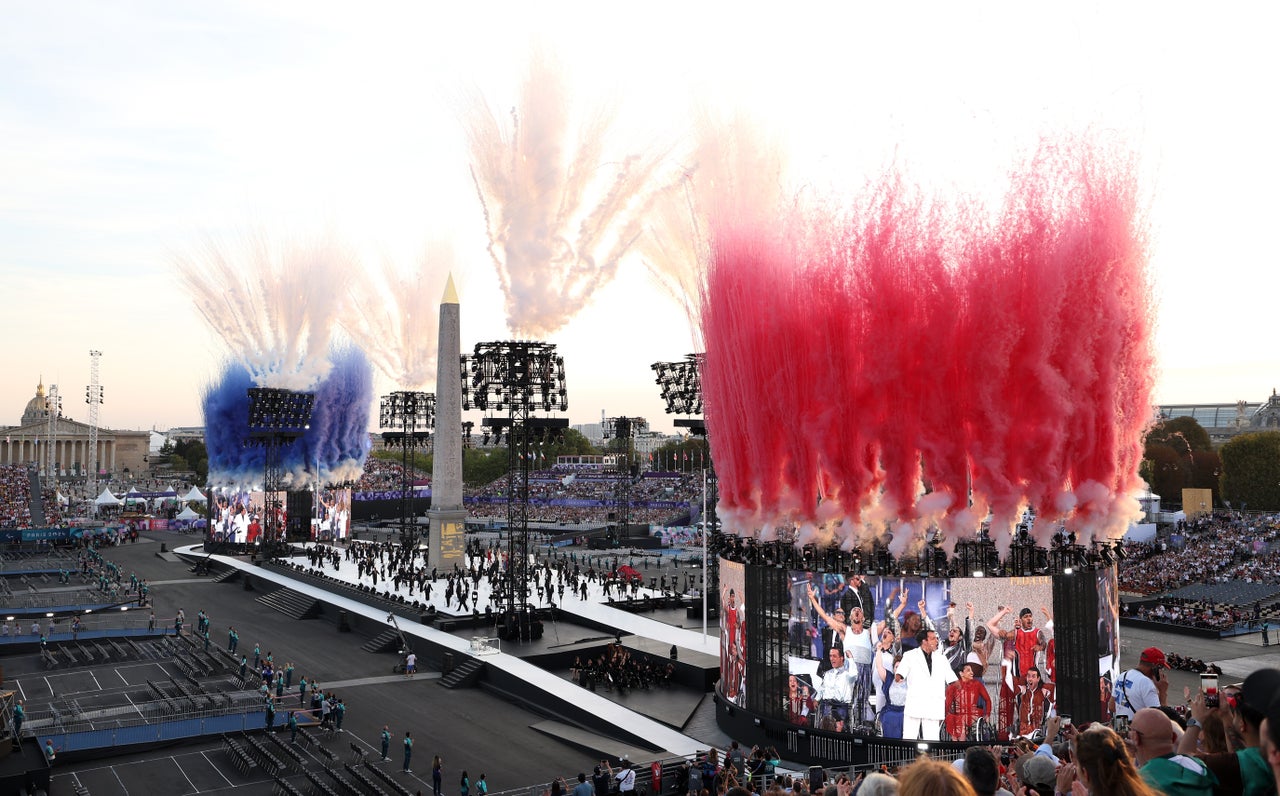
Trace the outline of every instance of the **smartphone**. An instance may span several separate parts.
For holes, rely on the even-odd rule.
[[[1122,715],[1116,715],[1113,720],[1113,729],[1122,736],[1127,734],[1129,727],[1129,717]]]
[[[1067,715],[1060,715],[1061,724],[1063,728],[1071,726],[1072,722],[1071,716]]]
[[[1219,707],[1218,680],[1217,674],[1200,674],[1202,692],[1205,696],[1205,703],[1206,707],[1215,708]]]

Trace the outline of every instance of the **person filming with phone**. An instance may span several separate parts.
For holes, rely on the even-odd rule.
[[[1116,679],[1113,695],[1113,715],[1131,722],[1136,712],[1145,708],[1157,708],[1165,705],[1169,681],[1163,675],[1161,670],[1169,668],[1163,651],[1156,647],[1149,647],[1142,652],[1137,667],[1125,671]]]

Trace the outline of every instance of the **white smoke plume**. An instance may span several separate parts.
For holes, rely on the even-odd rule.
[[[619,260],[635,242],[654,193],[645,191],[663,154],[605,156],[605,137],[614,119],[611,109],[597,108],[575,130],[562,70],[549,57],[535,52],[520,94],[519,106],[511,109],[508,122],[499,119],[480,95],[471,96],[462,114],[471,157],[471,173],[482,205],[492,257],[505,298],[508,328],[519,336],[545,337],[561,328],[589,302],[596,290],[614,278]]]
[[[437,311],[449,273],[454,270],[455,258],[452,247],[445,241],[432,241],[419,267],[406,275],[390,261],[384,261],[381,268],[351,282],[352,307],[338,319],[343,328],[378,368],[400,388],[413,390],[425,388],[435,381],[439,316]]]
[[[178,276],[204,320],[225,342],[233,355],[243,363],[258,386],[302,390],[311,389],[330,372],[328,346],[343,303],[355,256],[328,236],[300,242],[273,242],[262,231],[252,231],[237,240],[221,241],[208,236],[195,254],[175,257]]]

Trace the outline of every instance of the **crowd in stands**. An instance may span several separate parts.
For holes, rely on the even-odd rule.
[[[1152,607],[1142,605],[1132,611],[1127,603],[1123,606],[1122,615],[1148,621],[1159,622],[1203,629],[1227,630],[1241,623],[1258,620],[1257,610],[1244,607],[1208,603],[1203,601],[1178,598],[1169,598]]]
[[[1237,582],[1249,583],[1280,582],[1280,553],[1269,551],[1273,543],[1280,540],[1280,531],[1274,516],[1241,519],[1223,516],[1203,519],[1187,525],[1179,535],[1184,540],[1180,546],[1168,541],[1126,545],[1127,559],[1119,564],[1120,591],[1146,595],[1159,594],[1193,584]]]
[[[402,463],[370,457],[365,462],[362,475],[353,488],[356,492],[367,491],[399,490],[402,486],[404,470]],[[411,467],[409,475],[413,484],[430,484],[430,474]]]
[[[617,476],[611,472],[591,467],[572,467],[560,465],[553,468],[531,471],[529,479],[529,517],[531,521],[571,524],[607,521],[609,514],[616,513]],[[688,512],[688,508],[650,507],[645,503],[678,503],[687,506],[700,506],[702,498],[702,473],[661,472],[644,474],[630,482],[631,524],[663,524]],[[464,499],[469,515],[474,518],[506,516],[507,480],[505,476],[481,487],[464,491]],[[599,501],[600,505],[587,507],[551,505],[551,501],[580,501]]]
[[[30,470],[26,465],[2,465],[0,469],[0,528],[31,528],[31,518],[30,505],[31,501]]]

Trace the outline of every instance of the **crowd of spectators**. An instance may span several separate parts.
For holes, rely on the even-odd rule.
[[[1169,539],[1145,544],[1126,544],[1127,557],[1119,566],[1120,591],[1147,595],[1160,594],[1189,585],[1233,582],[1254,583],[1280,583],[1280,553],[1271,549],[1280,538],[1280,530],[1275,516],[1253,517],[1241,519],[1231,515],[1204,519],[1188,524]]]
[[[617,511],[618,476],[614,473],[593,467],[559,466],[532,471],[529,478],[529,517],[531,521],[570,524],[604,522]],[[630,480],[631,522],[637,524],[662,524],[689,513],[689,507],[702,504],[702,473],[649,472]],[[506,515],[507,480],[505,475],[491,483],[464,492],[464,501],[469,514],[473,519]],[[597,506],[552,505],[561,501],[597,501]],[[645,505],[650,503],[681,504],[677,507]]]
[[[1125,603],[1122,612],[1122,616],[1201,629],[1228,630],[1239,624],[1257,620],[1257,609],[1253,608],[1208,603],[1203,601],[1175,598],[1169,598],[1154,606],[1142,605],[1133,610]]]
[[[369,491],[400,490],[403,484],[404,469],[401,463],[384,459],[369,457],[365,462],[362,475],[353,488],[356,492]],[[421,485],[430,483],[430,474],[411,467],[409,473],[412,484]]]
[[[0,469],[0,528],[30,528],[32,520],[30,506],[31,502],[30,471],[26,465],[2,465]]]

